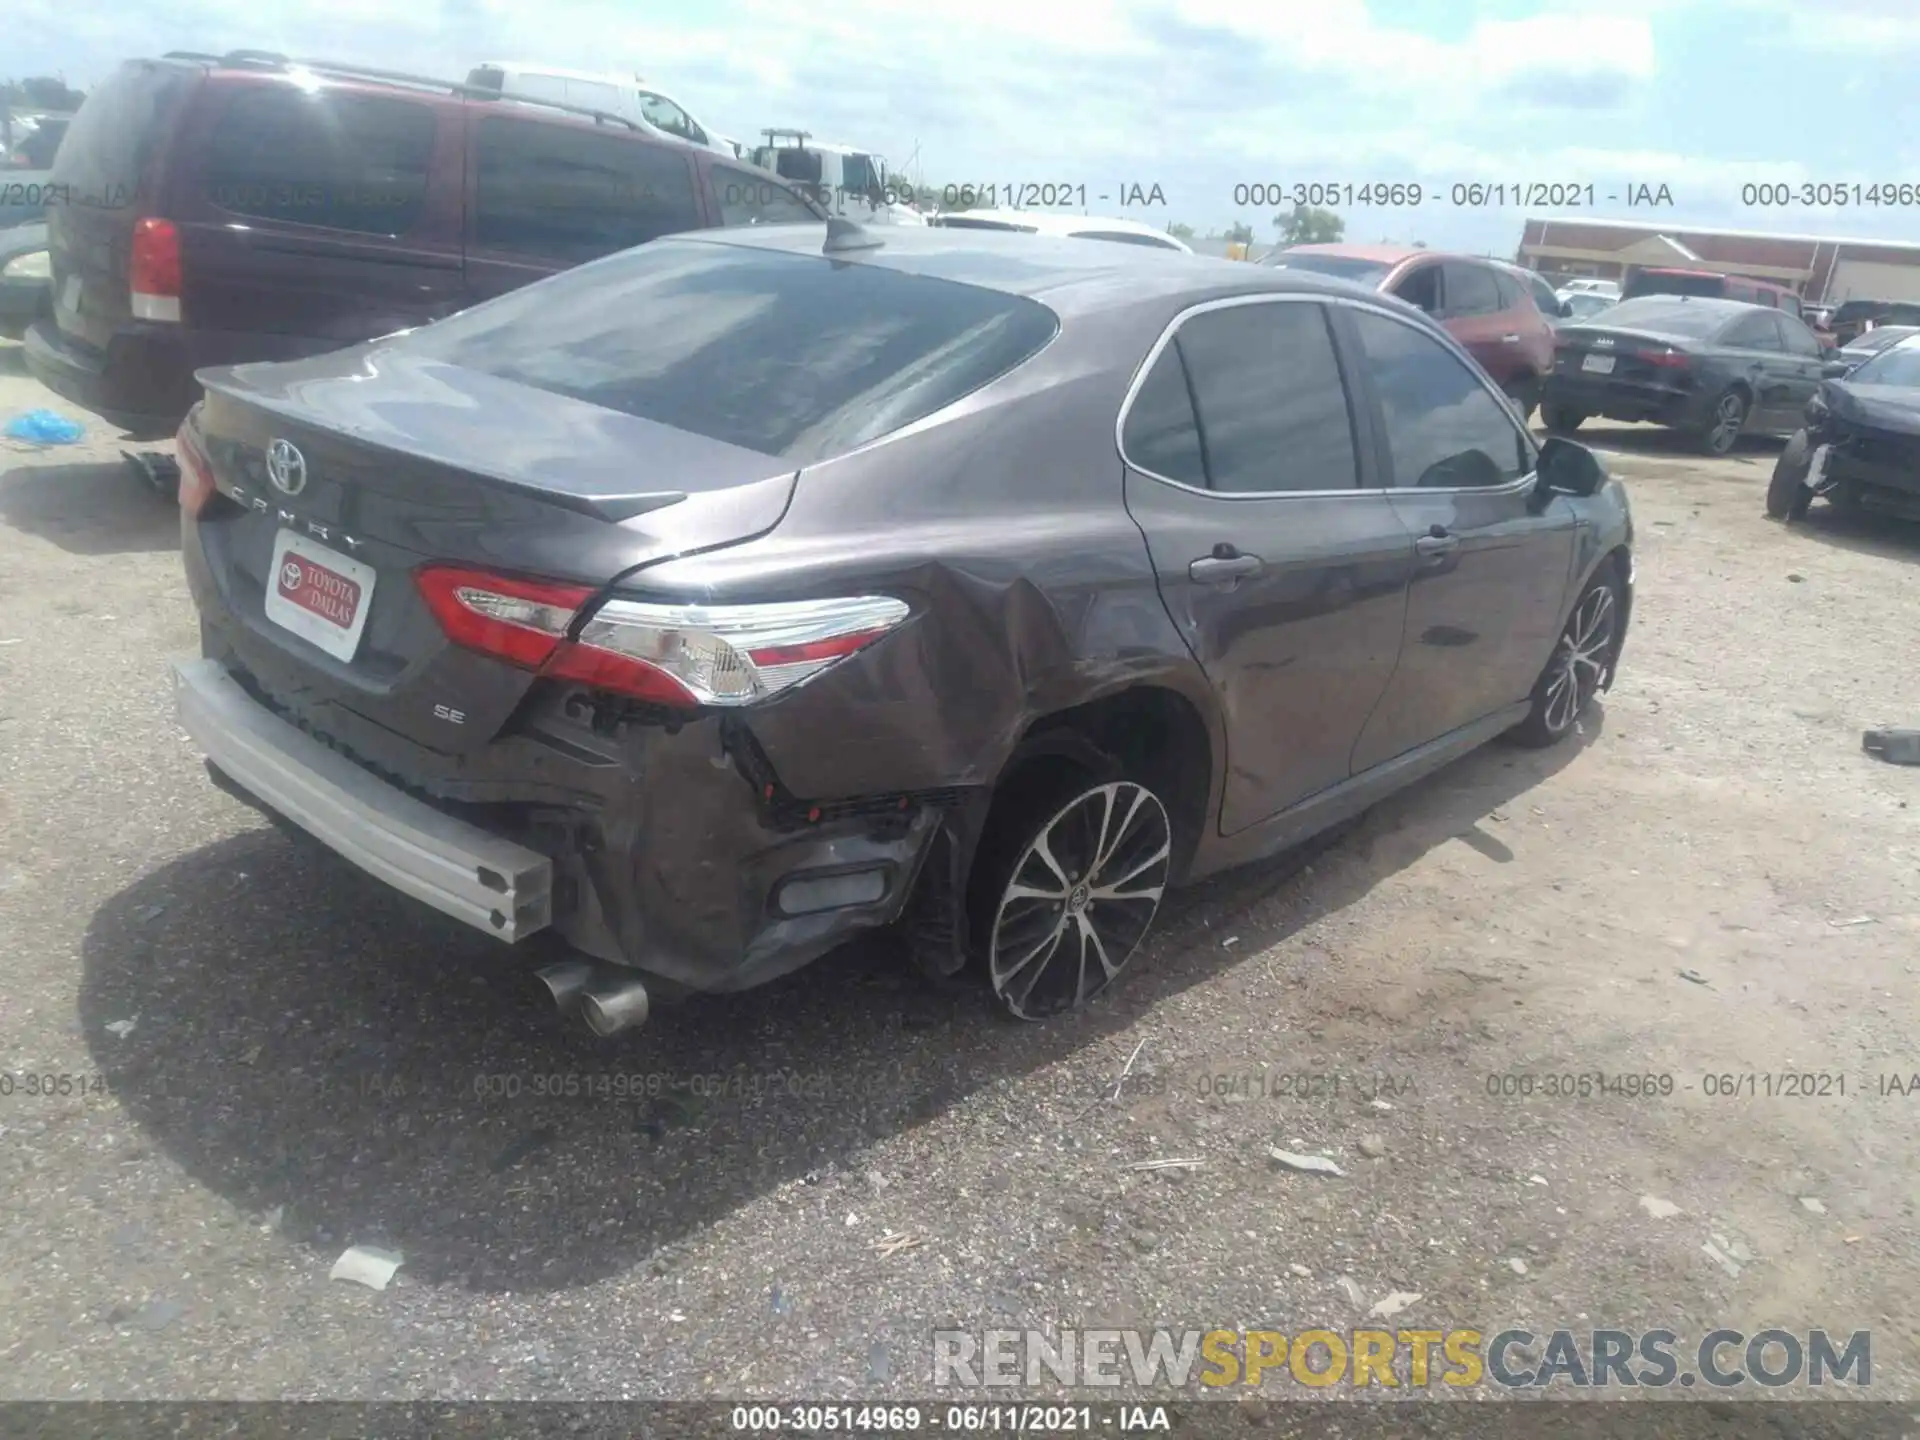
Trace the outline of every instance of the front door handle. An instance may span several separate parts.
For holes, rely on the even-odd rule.
[[[1516,333],[1514,334],[1505,334],[1501,336],[1501,342],[1509,344],[1518,343],[1521,337]]]
[[[1459,547],[1460,539],[1446,531],[1442,526],[1434,525],[1427,534],[1416,538],[1415,545],[1417,553],[1423,557],[1438,558],[1452,553]]]
[[[1231,555],[1217,555],[1193,560],[1189,566],[1189,577],[1195,583],[1212,585],[1235,584],[1241,579],[1255,575],[1263,569],[1264,563],[1260,557],[1236,553]]]

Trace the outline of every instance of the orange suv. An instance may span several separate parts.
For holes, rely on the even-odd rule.
[[[1315,244],[1295,246],[1271,253],[1263,264],[1349,279],[1412,304],[1434,317],[1513,399],[1523,416],[1530,414],[1553,367],[1554,331],[1528,292],[1526,285],[1505,267],[1484,258],[1441,253],[1413,247],[1383,245]]]

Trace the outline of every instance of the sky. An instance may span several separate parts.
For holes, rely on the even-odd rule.
[[[767,126],[805,128],[819,138],[873,149],[930,184],[1071,187],[1075,209],[1213,231],[1242,220],[1267,242],[1277,209],[1257,187],[1332,186],[1350,239],[1511,254],[1526,216],[1615,218],[1823,235],[1920,240],[1920,100],[1920,3],[1907,0],[1139,0],[623,0],[148,0],[140,7],[89,0],[11,0],[4,68],[13,77],[53,73],[84,89],[129,55],[250,48],[457,77],[482,60],[510,60],[645,75],[712,129],[745,141]],[[1421,204],[1359,205],[1361,186],[1419,185]],[[1581,206],[1543,206],[1516,192],[1539,184],[1577,192]],[[1839,187],[1849,204],[1802,207],[1799,186]],[[1852,187],[1906,183],[1908,203],[1872,203]]]

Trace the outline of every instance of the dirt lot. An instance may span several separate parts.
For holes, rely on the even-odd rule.
[[[1880,1094],[1881,1076],[1919,1073],[1914,970],[1920,962],[1920,773],[1861,755],[1863,726],[1920,723],[1920,535],[1815,516],[1787,531],[1759,515],[1775,444],[1701,462],[1653,430],[1596,427],[1589,437],[1630,484],[1639,530],[1639,606],[1619,685],[1573,746],[1538,754],[1492,747],[1397,798],[1316,855],[1232,876],[1181,897],[1127,985],[1079,1019],[1043,1029],[997,1023],[974,999],[900,978],[884,949],[839,956],[768,992],[675,1010],[613,1044],[559,1023],[521,956],[410,906],[336,861],[309,856],[210,786],[172,715],[163,658],[196,645],[171,506],[135,486],[97,422],[84,446],[0,455],[0,1070],[14,1078],[0,1110],[0,1397],[615,1397],[928,1395],[931,1324],[1350,1327],[1391,1290],[1420,1296],[1394,1323],[1439,1328],[1871,1329],[1875,1394],[1920,1395],[1920,1096]],[[1502,1075],[1671,1074],[1671,1096],[1498,1096]],[[534,1096],[539,1076],[663,1076],[649,1101]],[[347,1243],[387,1244],[406,1258],[385,1292],[327,1279]],[[0,418],[48,402],[0,346]],[[1769,1076],[1844,1075],[1845,1095],[1768,1095]],[[1277,1170],[1269,1146],[1334,1156],[1344,1178]],[[28,1094],[28,1075],[105,1077],[83,1097]],[[1199,1158],[1190,1171],[1132,1172],[1133,1161]]]

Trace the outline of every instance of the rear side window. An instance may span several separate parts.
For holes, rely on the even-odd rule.
[[[87,97],[57,149],[52,178],[70,202],[115,209],[134,203],[143,171],[154,147],[165,134],[177,102],[195,76],[194,72],[154,62],[127,62]]]
[[[1232,493],[1339,490],[1357,486],[1356,452],[1347,398],[1322,306],[1300,302],[1273,302],[1238,305],[1197,315],[1182,325],[1175,339],[1190,378],[1210,489]]]
[[[820,218],[790,189],[768,176],[721,164],[710,166],[710,187],[725,226],[818,222]]]
[[[1024,297],[864,264],[729,243],[686,241],[648,246],[510,293],[394,342],[397,351],[446,362],[786,460],[799,467],[845,453],[942,409],[1031,358],[1056,334],[1059,322],[1051,309]]]
[[[574,127],[489,116],[478,131],[478,180],[474,206],[474,234],[478,246],[577,264],[671,234],[702,227],[689,163],[683,154],[660,145]]]
[[[1135,395],[1121,431],[1124,457],[1138,469],[1202,490],[1208,485],[1186,373],[1177,344],[1167,344]]]
[[[221,209],[244,216],[361,233],[395,236],[407,233],[417,222],[425,197],[436,128],[434,113],[423,105],[392,97],[306,92],[286,85],[239,88],[227,105],[208,149],[206,199]]]

